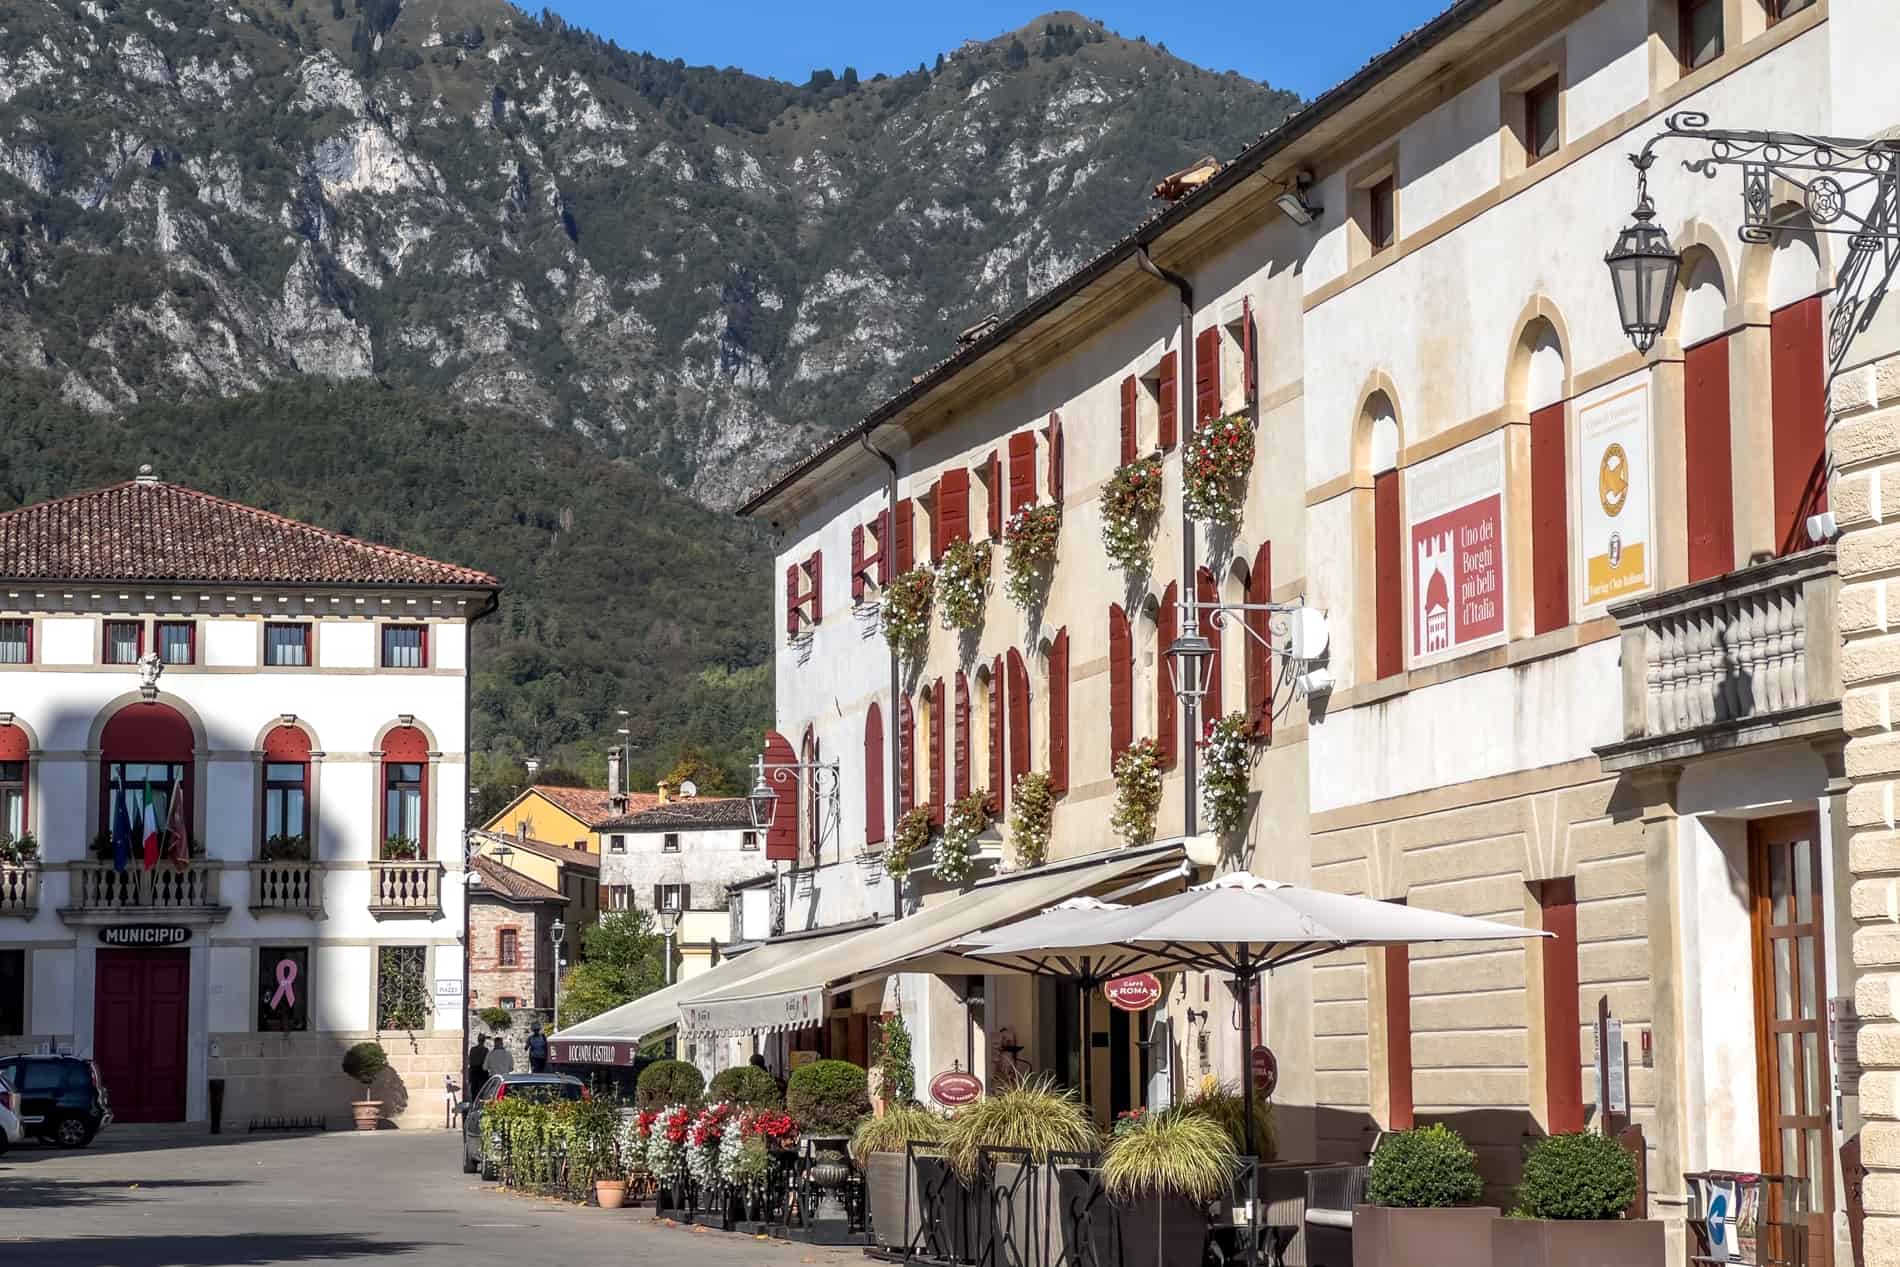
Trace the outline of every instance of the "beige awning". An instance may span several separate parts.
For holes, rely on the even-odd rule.
[[[864,979],[897,971],[970,971],[969,966],[948,952],[981,932],[1002,927],[1077,895],[1172,868],[1183,856],[1177,845],[1103,851],[981,881],[974,888],[895,922],[789,959],[771,970],[702,993],[679,1006],[680,1028],[687,1033],[736,1034],[807,1028],[822,1023],[827,995]]]

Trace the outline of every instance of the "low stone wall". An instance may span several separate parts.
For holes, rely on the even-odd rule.
[[[446,1123],[444,1077],[453,1077],[459,1084],[464,1050],[459,1034],[427,1035],[322,1032],[299,1034],[228,1034],[211,1036],[217,1054],[208,1060],[208,1077],[225,1081],[223,1121],[225,1132],[244,1132],[253,1118],[324,1118],[333,1130],[352,1126],[351,1103],[363,1097],[363,1089],[340,1070],[344,1053],[359,1041],[380,1041],[391,1064],[370,1088],[371,1097],[382,1101],[385,1123],[400,1129],[442,1129]]]
[[[540,1009],[518,1008],[511,1012],[511,1023],[504,1029],[497,1029],[483,1021],[478,1011],[471,1013],[469,1046],[473,1044],[475,1036],[486,1035],[490,1040],[491,1047],[498,1038],[512,1054],[515,1070],[526,1071],[529,1067],[526,1045],[534,1024],[540,1021],[544,1033],[552,1033],[552,1011]]]

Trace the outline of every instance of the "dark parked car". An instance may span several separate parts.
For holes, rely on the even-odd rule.
[[[484,1156],[481,1128],[482,1107],[498,1099],[519,1096],[550,1100],[579,1100],[591,1098],[589,1090],[579,1079],[567,1074],[518,1072],[489,1077],[476,1100],[461,1105],[463,1117],[463,1171],[470,1174],[479,1172],[485,1180],[498,1179],[494,1159]]]
[[[25,1133],[64,1147],[85,1147],[99,1131],[112,1120],[107,1095],[92,1061],[70,1056],[17,1055],[0,1059],[0,1077],[12,1084],[19,1102],[17,1110]]]

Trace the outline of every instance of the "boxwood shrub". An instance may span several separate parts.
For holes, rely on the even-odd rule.
[[[1474,1155],[1458,1134],[1441,1123],[1388,1135],[1373,1154],[1366,1190],[1369,1203],[1380,1206],[1407,1208],[1439,1208],[1476,1204],[1483,1190]]]
[[[729,1068],[716,1074],[708,1085],[706,1098],[715,1102],[724,1102],[748,1108],[780,1108],[782,1103],[782,1097],[776,1079],[765,1069],[748,1064]]]
[[[1551,1136],[1539,1141],[1530,1148],[1522,1173],[1517,1214],[1529,1218],[1551,1220],[1610,1220],[1620,1218],[1636,1196],[1638,1173],[1634,1159],[1619,1143],[1600,1134],[1584,1132]]]
[[[704,1086],[703,1076],[694,1064],[677,1060],[661,1060],[651,1064],[640,1073],[636,1087],[636,1101],[639,1108],[655,1108],[673,1105],[696,1105]]]
[[[808,1134],[850,1137],[860,1118],[870,1111],[866,1069],[849,1062],[836,1060],[819,1060],[793,1071],[787,1088],[787,1109]]]

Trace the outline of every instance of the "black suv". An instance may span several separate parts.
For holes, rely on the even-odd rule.
[[[64,1147],[85,1147],[111,1119],[106,1092],[91,1061],[71,1056],[20,1055],[0,1058],[0,1075],[16,1089],[17,1109],[25,1133]]]

